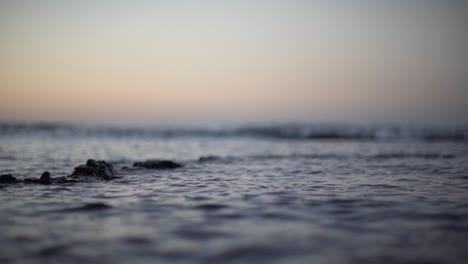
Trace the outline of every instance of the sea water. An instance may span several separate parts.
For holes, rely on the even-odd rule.
[[[119,178],[113,180],[43,185],[17,183],[0,185],[0,263],[17,263],[466,263],[468,256],[468,133],[466,128],[436,128],[401,126],[313,125],[309,124],[192,127],[9,123],[1,123],[0,128],[0,174],[12,174],[19,179],[37,178],[46,170],[54,177],[71,175],[73,168],[91,159],[108,161],[117,169]],[[182,168],[167,170],[133,169],[132,163],[149,159],[168,159],[183,164]]]

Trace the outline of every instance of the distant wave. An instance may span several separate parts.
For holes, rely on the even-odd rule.
[[[468,141],[468,127],[429,127],[386,125],[338,125],[316,124],[293,124],[271,125],[253,125],[233,127],[207,127],[155,127],[133,126],[87,125],[60,123],[21,123],[5,122],[0,124],[0,136],[12,136],[33,135],[63,137],[75,136],[84,137],[124,137],[163,138],[186,137],[249,137],[271,139],[310,140],[379,140],[383,141],[394,140],[452,141]]]
[[[381,160],[394,159],[453,159],[458,157],[454,154],[434,153],[392,153],[370,154],[365,155],[353,153],[355,154],[300,154],[278,155],[259,155],[237,156],[223,156],[225,157],[209,155],[199,157],[196,162],[205,164],[206,163],[227,163],[247,161],[271,160],[292,159],[309,159],[313,160],[330,159],[337,159],[339,160],[352,159]]]

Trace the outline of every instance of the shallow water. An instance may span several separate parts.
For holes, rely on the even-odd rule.
[[[69,175],[76,166],[91,158],[109,161],[118,169],[120,178],[106,181],[43,185],[18,184],[0,185],[0,263],[80,263],[84,262],[133,263],[171,262],[178,263],[463,263],[468,257],[468,142],[451,140],[422,141],[415,139],[386,140],[285,138],[203,134],[170,136],[130,134],[106,136],[106,133],[69,135],[52,131],[0,134],[0,174],[11,173],[17,178],[37,177],[46,169],[55,177]],[[183,164],[183,168],[170,170],[122,169],[134,162],[151,158],[172,159]]]

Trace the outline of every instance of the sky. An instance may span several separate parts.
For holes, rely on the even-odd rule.
[[[50,1],[2,0],[0,4],[0,120],[71,121],[139,120],[144,121],[178,120],[182,121],[205,120],[271,121],[424,122],[465,123],[468,110],[468,5],[467,1],[354,1],[256,0],[218,1],[214,0],[106,1]]]

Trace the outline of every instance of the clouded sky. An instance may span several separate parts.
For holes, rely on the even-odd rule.
[[[197,1],[137,1],[11,1],[0,1],[0,119],[7,120],[211,120],[334,121],[379,121],[465,122],[468,111],[468,32],[467,28],[468,4],[462,1],[284,1],[277,0]]]

